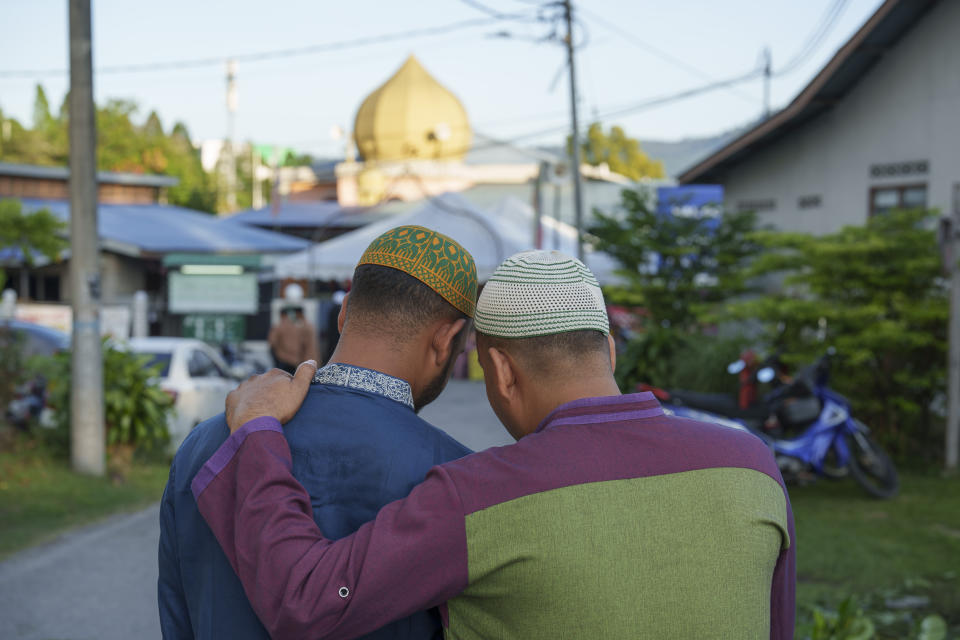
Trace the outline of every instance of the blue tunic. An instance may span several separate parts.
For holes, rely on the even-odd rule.
[[[408,383],[368,369],[335,364],[320,369],[301,409],[283,430],[291,448],[294,474],[311,496],[314,519],[330,539],[342,538],[376,516],[377,511],[387,503],[405,497],[431,467],[467,455],[471,450],[415,415]],[[265,639],[270,638],[254,613],[231,566],[197,508],[190,486],[196,473],[230,435],[223,413],[200,424],[186,439],[175,456],[161,504],[158,596],[161,627],[165,639],[194,638]],[[379,640],[441,638],[440,620],[436,610],[418,613],[384,627],[366,637]]]

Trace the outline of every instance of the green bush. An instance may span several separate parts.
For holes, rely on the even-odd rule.
[[[865,226],[847,227],[836,233],[818,237],[797,233],[765,233],[760,236],[768,251],[754,264],[754,273],[775,275],[783,279],[782,292],[731,305],[731,312],[742,319],[758,320],[765,326],[768,340],[782,349],[788,361],[802,365],[820,355],[827,346],[834,346],[839,354],[830,384],[850,399],[855,414],[872,428],[881,442],[896,455],[933,458],[942,452],[942,420],[930,409],[946,385],[947,291],[942,277],[936,234],[930,227],[931,212],[903,211],[872,217]]]
[[[747,339],[739,337],[722,337],[697,333],[685,334],[672,329],[652,328],[628,342],[623,352],[618,354],[616,373],[618,383],[624,392],[633,392],[637,383],[647,383],[660,387],[706,392],[736,393],[739,379],[726,371],[728,365],[739,358],[741,353],[748,345]]]
[[[799,607],[795,635],[798,640],[891,640],[903,638],[922,640],[947,640],[959,628],[949,622],[950,614],[947,608],[938,610],[938,606],[949,607],[949,593],[955,586],[955,575],[948,573],[938,577],[905,579],[902,584],[894,588],[883,589],[856,597],[848,596],[835,606],[829,602]]]
[[[149,357],[114,348],[105,339],[103,347],[104,365],[104,409],[107,445],[132,445],[141,450],[153,450],[169,441],[167,418],[173,407],[172,399],[152,380],[159,375],[159,365],[146,367]],[[69,448],[70,418],[71,356],[69,352],[62,352],[54,356],[40,360],[37,364],[46,374],[48,381],[48,403],[55,412],[55,426],[50,436],[51,444],[63,453]]]
[[[24,364],[23,340],[20,334],[0,324],[0,420],[2,420],[7,408],[14,397],[17,386],[26,380]]]

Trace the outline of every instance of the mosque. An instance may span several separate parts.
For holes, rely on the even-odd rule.
[[[397,71],[362,101],[356,113],[352,132],[345,136],[347,143],[344,160],[315,168],[315,179],[291,183],[287,190],[289,200],[298,202],[335,199],[341,207],[370,207],[396,202],[415,202],[447,192],[458,192],[478,206],[488,206],[506,196],[511,195],[530,202],[539,178],[559,201],[550,210],[562,219],[573,219],[569,177],[563,176],[568,159],[548,152],[514,147],[480,136],[472,130],[466,109],[454,93],[436,80],[412,54]],[[587,209],[616,201],[622,188],[633,183],[627,179],[606,169],[584,165],[582,169],[585,179],[585,202]]]

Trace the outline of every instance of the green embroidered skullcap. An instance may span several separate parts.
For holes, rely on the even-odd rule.
[[[358,265],[373,264],[397,269],[423,282],[461,312],[472,318],[475,312],[478,285],[475,265],[472,255],[458,243],[445,235],[423,227],[409,225],[394,228],[377,237],[364,252]]]
[[[595,330],[609,335],[609,323],[603,296],[598,282],[592,272],[579,260],[557,251],[538,251],[520,252],[507,259],[495,270],[482,291],[477,304],[475,323],[477,331],[486,335],[510,338],[522,338],[547,335],[580,330]]]

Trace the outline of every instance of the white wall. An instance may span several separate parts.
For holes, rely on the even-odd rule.
[[[870,188],[874,186],[927,183],[927,206],[951,212],[953,184],[960,183],[960,1],[942,0],[893,46],[834,108],[730,168],[722,179],[729,208],[735,208],[740,201],[775,199],[775,210],[761,212],[760,220],[784,229],[827,234],[845,225],[864,223],[868,217]],[[870,176],[871,165],[927,160],[928,174],[879,178]],[[798,197],[820,195],[822,203],[818,208],[799,209]]]

